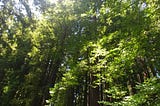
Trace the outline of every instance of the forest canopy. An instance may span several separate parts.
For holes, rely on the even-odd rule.
[[[160,106],[160,34],[160,0],[0,0],[0,106]]]

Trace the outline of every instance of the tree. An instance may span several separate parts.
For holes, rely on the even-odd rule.
[[[22,0],[1,0],[0,5],[1,24],[0,31],[0,105],[33,106],[42,106],[46,105],[63,106],[102,106],[109,105],[113,106],[130,104],[134,106],[139,105],[159,105],[159,92],[158,88],[159,78],[159,20],[159,0],[134,0],[130,1],[122,0],[60,0],[54,3],[50,3],[49,1],[39,0],[28,1]]]

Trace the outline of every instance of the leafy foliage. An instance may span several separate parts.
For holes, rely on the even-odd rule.
[[[159,72],[160,66],[159,62],[160,58],[159,38],[160,26],[159,0],[98,0],[58,0],[57,2],[51,3],[47,0],[32,0],[34,2],[22,0],[1,0],[0,3],[0,57],[0,105],[6,106],[42,106],[46,105],[63,106],[98,106],[102,105],[123,106],[129,105],[134,106],[144,105],[149,106],[157,106],[160,104],[159,79]]]
[[[143,106],[141,105],[150,106],[158,106],[159,104],[159,88],[158,90],[159,86],[159,79],[155,78],[150,78],[152,79],[147,79],[144,83],[137,85],[136,88],[138,91],[138,93],[134,95],[130,96],[123,97],[123,100],[120,102],[116,102],[112,103],[103,101],[99,103],[102,103],[106,105],[119,106],[129,106],[127,105],[134,106]],[[118,93],[117,91],[116,93]]]

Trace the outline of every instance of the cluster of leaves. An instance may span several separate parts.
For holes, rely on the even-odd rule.
[[[137,85],[136,88],[138,89],[138,93],[134,95],[129,97],[125,100],[124,101],[123,103],[122,101],[122,105],[127,106],[127,105],[136,106],[140,106],[138,105],[143,106],[141,105],[150,106],[158,106],[160,103],[160,92],[159,88],[160,88],[159,82],[160,80],[156,78],[150,78],[152,79],[147,79],[144,83]]]
[[[71,70],[74,69],[74,72],[78,73],[82,70],[81,74],[76,74],[79,78],[82,74],[82,79],[84,81],[79,81],[80,87],[84,87],[86,83],[88,84],[88,89],[91,85],[94,89],[95,88],[104,84],[107,83],[109,87],[104,89],[103,95],[107,95],[107,97],[112,98],[112,101],[104,102],[99,102],[107,105],[111,105],[116,104],[116,105],[121,104],[121,100],[131,92],[127,86],[128,84],[128,80],[132,80],[134,83],[138,83],[137,78],[132,78],[148,70],[154,71],[150,73],[150,76],[155,76],[151,74],[153,74],[155,70],[150,66],[154,65],[159,68],[159,64],[155,63],[159,61],[157,52],[159,51],[157,46],[158,42],[153,43],[151,38],[158,36],[151,31],[159,33],[158,26],[158,22],[156,21],[159,17],[153,15],[158,12],[159,7],[157,7],[156,1],[145,1],[147,2],[140,1],[136,1],[131,2],[127,1],[118,1],[118,0],[114,2],[110,1],[99,1],[86,2],[90,9],[81,14],[81,20],[77,20],[82,23],[78,23],[80,32],[73,33],[77,35],[77,37],[73,36],[69,42],[73,42],[79,40],[80,42],[76,45],[69,46],[67,50],[69,58],[67,58],[68,64],[67,64]],[[86,82],[86,74],[83,74],[82,73],[87,73],[90,78],[90,74],[97,78],[92,82]],[[141,65],[141,63],[136,60],[140,58],[146,59],[144,63],[147,67]],[[152,51],[154,47],[157,48],[155,52]],[[149,41],[153,44],[148,45]],[[84,88],[81,92],[85,92]],[[141,94],[138,89],[136,91]],[[78,99],[78,97],[79,93],[76,95]],[[140,101],[142,104],[143,100]],[[76,84],[75,88],[78,86]],[[78,34],[79,36],[77,39]],[[73,54],[78,53],[80,54]]]
[[[35,16],[29,1],[21,0],[17,2],[14,0],[1,0],[0,15],[2,17],[0,29],[0,105],[35,106],[41,105],[45,105],[46,102],[51,105],[60,106],[71,105],[82,106],[99,106],[98,102],[105,105],[131,105],[135,106],[142,105],[160,105],[159,96],[159,79],[154,78],[154,76],[158,75],[160,56],[159,40],[160,26],[159,0],[98,0],[60,0],[52,4],[47,1],[41,0],[33,0],[33,5],[37,7],[39,15]],[[130,98],[124,98],[128,96]]]
[[[146,106],[159,106],[160,102],[160,97],[159,99],[160,93],[160,89],[159,91],[160,86],[159,83],[159,79],[158,79],[154,77],[154,78],[147,79],[146,81],[141,84],[139,84],[136,86],[137,92],[135,95],[129,96],[125,96],[121,102],[117,102],[111,103],[106,101],[102,101],[99,103],[102,103],[108,106],[108,105],[115,106],[141,106],[145,105]]]

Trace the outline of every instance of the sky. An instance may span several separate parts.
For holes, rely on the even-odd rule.
[[[32,12],[36,15],[34,16],[38,16],[39,18],[40,13],[36,8],[36,7],[33,2],[35,0],[28,0],[28,2]],[[21,4],[20,6],[19,0],[14,0],[16,4],[17,5],[15,5],[17,9],[20,9],[23,14],[27,14],[23,6]],[[55,3],[59,0],[47,0],[51,3]],[[4,4],[1,2],[1,0],[0,1],[0,10]]]

